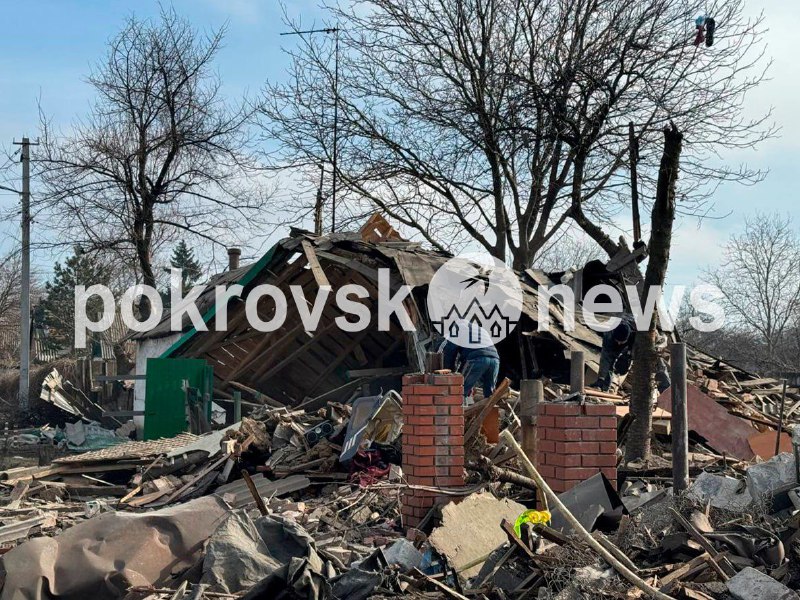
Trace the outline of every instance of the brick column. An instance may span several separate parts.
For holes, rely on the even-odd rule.
[[[614,404],[543,403],[539,405],[537,468],[555,493],[562,493],[599,472],[603,473],[616,488],[616,478],[617,422]]]
[[[444,487],[458,487],[463,485],[464,467],[464,437],[463,378],[460,374],[434,375],[413,374],[404,376],[402,394],[403,398],[402,467],[407,484],[416,485]],[[406,527],[416,527],[433,505],[440,501],[445,504],[454,497],[423,490],[405,489],[401,496],[403,518]]]

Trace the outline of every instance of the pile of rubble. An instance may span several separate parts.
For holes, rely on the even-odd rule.
[[[146,442],[126,441],[100,450],[56,456],[49,464],[10,468],[0,474],[0,549],[4,584],[0,598],[366,598],[370,597],[513,598],[797,598],[800,578],[796,565],[800,536],[800,478],[790,436],[784,432],[790,452],[772,456],[757,436],[775,441],[778,427],[791,433],[798,402],[796,390],[778,391],[775,380],[759,379],[698,354],[691,357],[690,415],[693,484],[677,497],[671,489],[669,455],[659,450],[669,431],[656,429],[656,456],[644,470],[618,463],[618,481],[599,471],[563,493],[554,493],[512,438],[524,438],[526,414],[519,394],[504,381],[491,398],[481,399],[464,410],[465,486],[438,491],[448,500],[436,504],[415,528],[403,523],[403,490],[416,487],[402,471],[403,398],[395,391],[342,404],[332,402],[318,410],[262,405],[234,425],[202,435],[187,434]],[[545,403],[615,406],[619,443],[624,444],[628,416],[624,385],[616,395],[588,389],[577,398],[560,385],[544,382]],[[748,437],[728,436],[727,418],[747,423]],[[655,422],[670,423],[667,408],[657,408]],[[692,425],[692,401],[701,418]],[[780,417],[781,397],[791,399]]]

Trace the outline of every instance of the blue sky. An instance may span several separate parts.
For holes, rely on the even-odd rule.
[[[35,137],[38,123],[37,101],[39,97],[48,116],[60,127],[67,127],[76,116],[86,112],[92,94],[84,79],[92,64],[104,55],[106,41],[118,31],[125,17],[133,12],[140,15],[156,14],[160,8],[156,1],[76,0],[37,0],[26,2],[1,0],[5,19],[0,44],[0,147],[8,151],[12,141],[26,134]],[[796,194],[800,153],[800,112],[797,107],[800,96],[800,62],[797,58],[797,33],[800,29],[800,14],[794,2],[783,0],[747,0],[747,11],[756,14],[764,9],[770,30],[768,54],[775,60],[768,81],[746,99],[747,109],[755,114],[773,106],[775,119],[782,130],[779,138],[766,142],[757,151],[722,157],[732,163],[746,162],[752,167],[771,170],[767,180],[755,187],[724,186],[715,195],[716,214],[723,219],[682,219],[678,224],[669,276],[671,284],[690,284],[696,280],[702,267],[715,264],[719,257],[719,246],[730,233],[741,229],[746,216],[756,211],[792,213],[800,227]],[[173,7],[202,29],[228,24],[228,34],[216,64],[223,80],[225,92],[232,96],[259,89],[264,81],[283,78],[287,61],[280,47],[292,43],[291,38],[280,37],[282,10],[277,0],[174,0]],[[323,15],[314,0],[288,0],[286,10],[292,18],[302,17],[309,25],[322,22]],[[0,190],[0,208],[17,202],[16,197]],[[45,273],[52,259],[50,254],[34,257]],[[15,235],[16,223],[0,224],[0,233]],[[44,224],[35,223],[33,237]]]

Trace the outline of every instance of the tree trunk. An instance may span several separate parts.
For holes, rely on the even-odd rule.
[[[135,249],[137,258],[141,272],[143,285],[155,288],[156,282],[152,264],[152,246],[153,216],[151,211],[149,214],[143,214],[134,224],[134,231]],[[146,320],[151,315],[151,307],[150,302],[147,296],[141,295],[138,302],[139,317],[142,321]]]
[[[671,126],[664,129],[665,142],[659,173],[655,200],[651,216],[651,232],[649,246],[649,257],[641,295],[641,305],[645,306],[647,293],[655,288],[662,289],[666,276],[669,259],[676,204],[675,199],[675,188],[679,170],[679,162],[682,145],[682,135],[672,123]],[[649,328],[644,331],[637,331],[634,345],[631,378],[632,390],[630,404],[630,413],[633,419],[628,435],[626,446],[626,461],[649,458],[652,426],[652,399],[655,388],[657,319],[657,310],[655,310]]]

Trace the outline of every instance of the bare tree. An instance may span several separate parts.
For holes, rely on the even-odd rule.
[[[137,264],[143,283],[155,286],[154,249],[181,231],[219,244],[226,235],[244,235],[264,206],[265,198],[256,182],[259,169],[249,125],[256,108],[245,101],[233,107],[222,98],[219,79],[212,66],[222,41],[224,29],[202,35],[169,9],[154,21],[130,17],[119,34],[110,42],[107,57],[87,79],[98,95],[87,117],[74,124],[69,134],[57,136],[43,118],[43,139],[35,157],[36,173],[44,188],[38,205],[49,213],[64,242],[81,244],[87,252],[98,250],[117,252]]]
[[[0,257],[0,323],[19,323],[19,306],[21,287],[21,256],[18,248]]]
[[[565,227],[560,231],[539,251],[533,263],[534,267],[549,273],[563,271],[573,268],[579,269],[592,260],[603,260],[605,252],[591,238],[576,228]]]
[[[338,106],[340,214],[353,219],[377,208],[439,248],[458,249],[460,244],[477,242],[499,259],[512,259],[515,268],[528,267],[565,223],[575,222],[609,255],[619,248],[606,232],[611,220],[629,205],[627,125],[633,121],[641,152],[638,175],[644,191],[654,190],[658,172],[662,130],[671,121],[689,138],[683,161],[682,212],[707,211],[706,198],[719,180],[757,180],[760,174],[726,167],[708,159],[722,148],[749,146],[771,133],[765,117],[749,120],[742,114],[742,96],[760,82],[763,75],[761,18],[749,22],[743,15],[744,0],[718,0],[710,9],[720,25],[713,48],[693,46],[694,19],[708,4],[692,0],[359,0],[328,8],[339,27],[340,51],[338,89],[331,41],[321,36],[300,36],[300,46],[292,52],[291,81],[267,86],[264,126],[269,139],[281,143],[275,162],[307,169],[311,190],[316,185],[318,164],[332,164],[334,106]],[[310,211],[313,193],[302,207]]]
[[[648,246],[649,258],[640,295],[641,305],[645,306],[648,295],[662,289],[665,283],[671,248],[673,226],[676,214],[676,183],[678,179],[683,142],[683,135],[673,124],[664,128],[664,148],[661,161],[656,195],[651,214],[651,232]],[[655,311],[646,329],[635,334],[631,383],[630,413],[633,419],[627,438],[626,449],[626,461],[649,458],[652,424],[652,399],[655,388],[655,374],[657,370],[656,336],[658,327]]]
[[[796,333],[800,324],[800,234],[791,216],[758,214],[746,222],[744,234],[732,235],[724,247],[722,265],[705,270],[706,278],[721,290],[729,328],[746,332],[755,337],[756,345],[750,348],[752,362],[757,369],[767,372],[796,369],[800,366],[796,352],[797,348]]]

